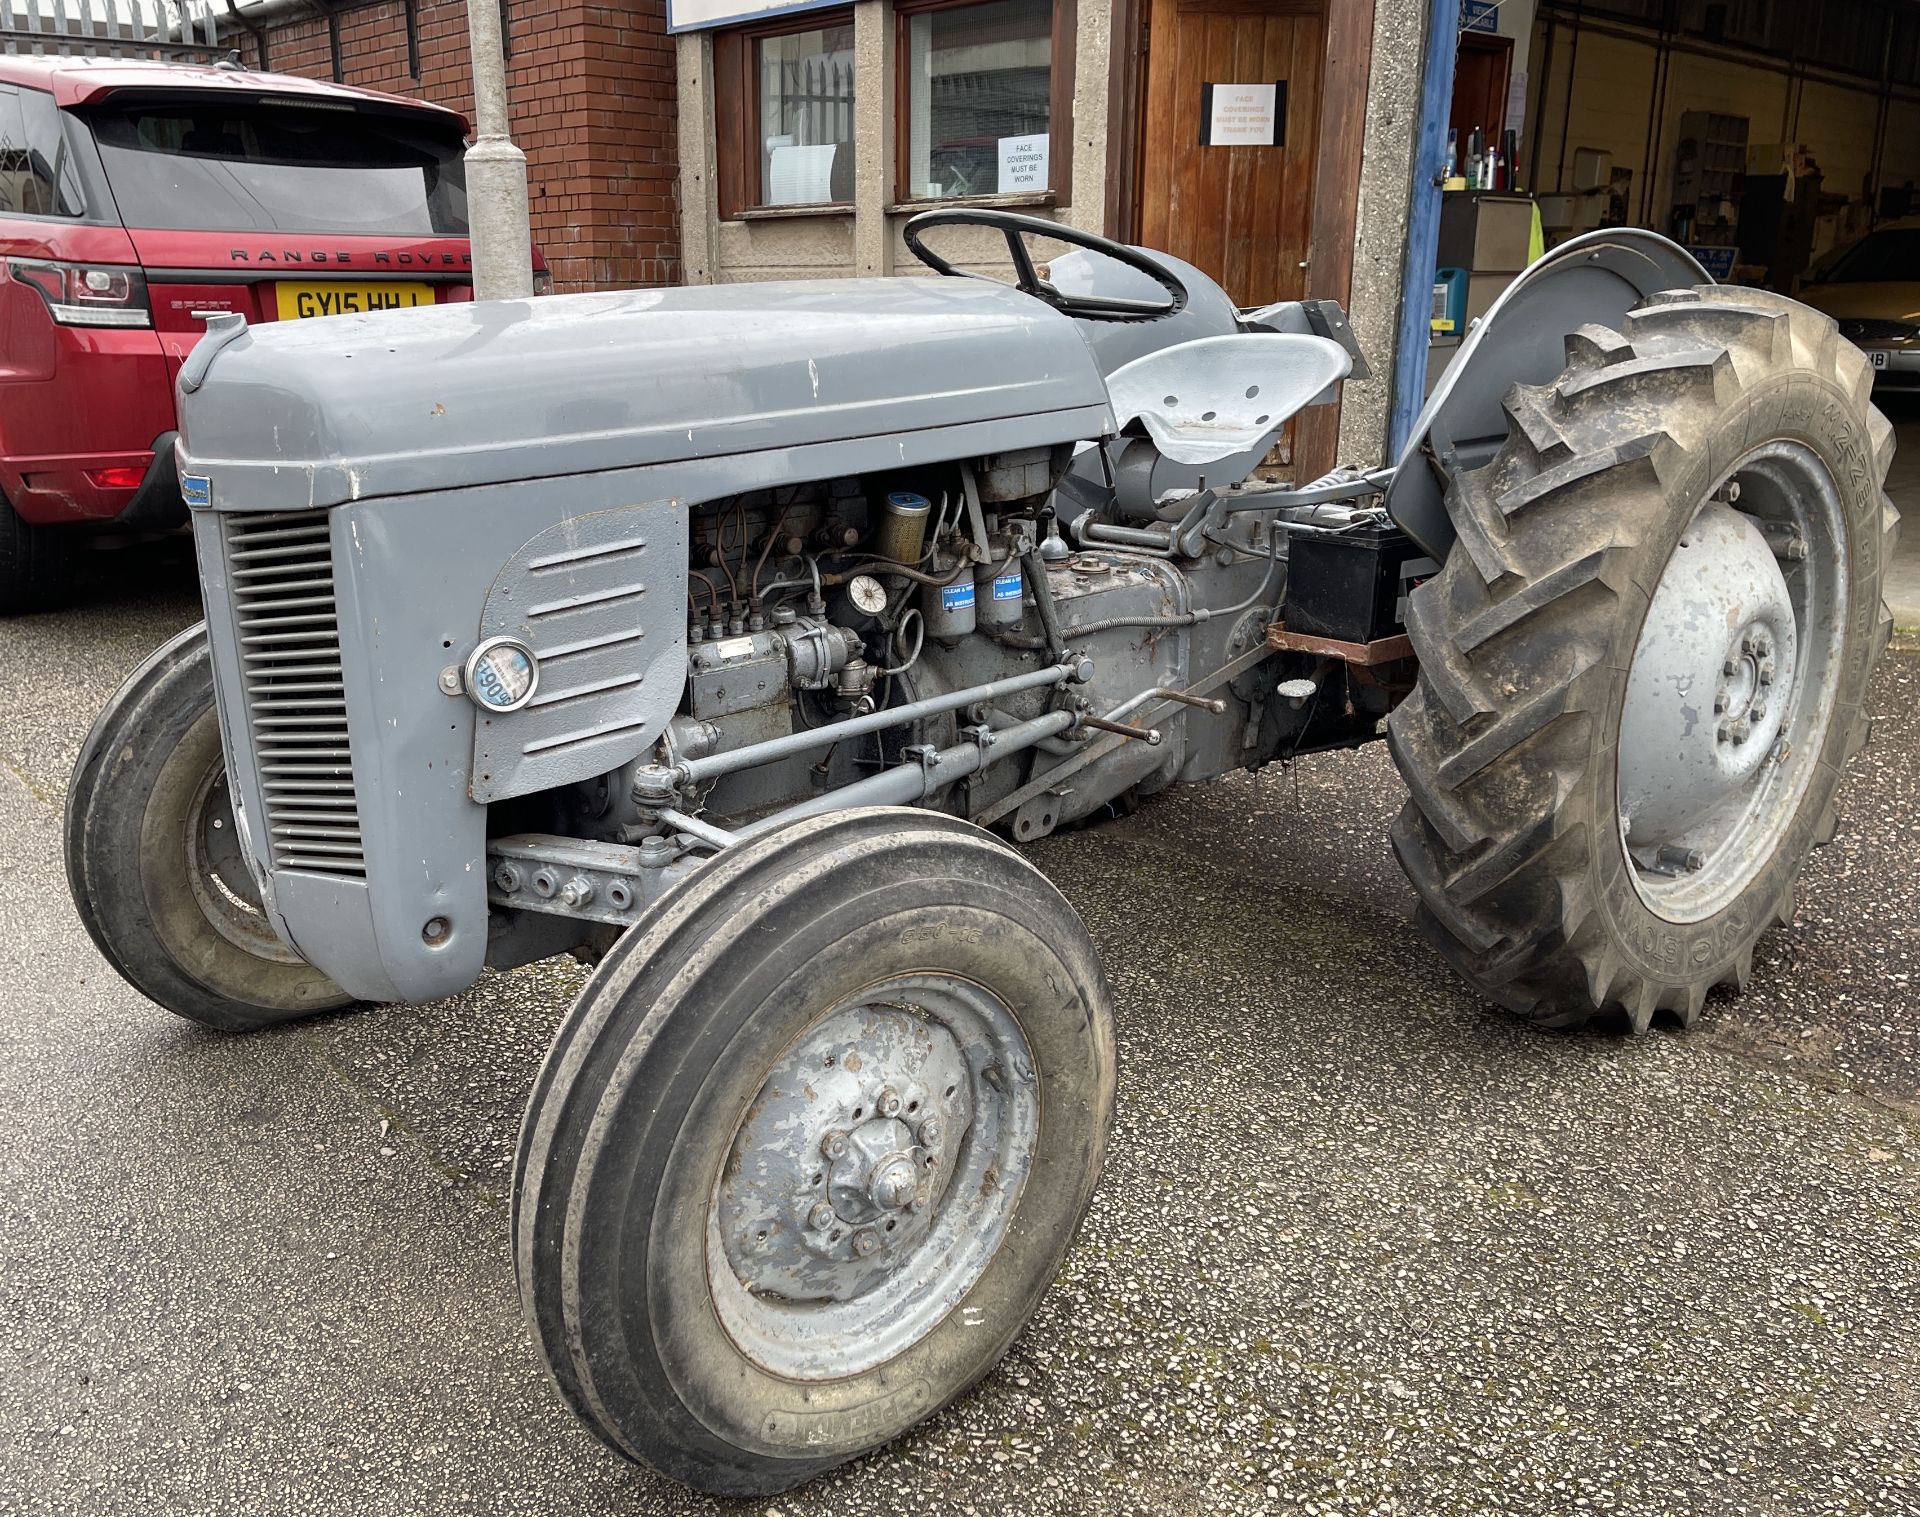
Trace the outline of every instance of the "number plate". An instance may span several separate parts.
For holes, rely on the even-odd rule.
[[[363,285],[333,282],[279,282],[275,288],[279,319],[288,320],[327,315],[367,312],[435,304],[433,286],[422,282],[383,282]]]
[[[1868,353],[1872,366],[1877,369],[1884,369],[1888,367],[1889,353],[1886,349],[1870,349]]]

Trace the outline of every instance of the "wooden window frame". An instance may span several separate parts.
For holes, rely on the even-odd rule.
[[[756,45],[763,40],[855,23],[851,5],[797,12],[763,22],[717,30],[713,35],[712,89],[715,114],[716,191],[720,219],[730,220],[853,211],[853,201],[830,201],[765,207],[760,202],[761,108]],[[856,118],[859,77],[855,66]]]
[[[894,7],[895,55],[893,116],[895,129],[894,208],[915,210],[941,206],[1046,204],[1064,208],[1071,206],[1073,127],[1072,112],[1077,30],[1077,0],[1054,0],[1050,42],[1049,139],[1049,188],[1042,193],[929,198],[910,195],[910,109],[911,93],[909,33],[912,17],[935,11],[963,9],[993,2],[989,0],[898,0]]]

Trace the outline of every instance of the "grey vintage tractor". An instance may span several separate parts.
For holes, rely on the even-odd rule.
[[[207,619],[151,656],[102,713],[74,771],[67,820],[71,892],[102,954],[145,996],[201,1024],[237,1031],[363,1002],[441,998],[497,968],[570,952],[598,964],[538,1075],[518,1143],[511,1218],[517,1274],[535,1339],[562,1396],[610,1447],[698,1487],[737,1494],[782,1489],[900,1434],[990,1370],[1052,1281],[1099,1175],[1116,1085],[1110,997],[1093,943],[1065,899],[1011,847],[1173,786],[1386,737],[1409,792],[1392,837],[1438,949],[1481,993],[1540,1025],[1697,1017],[1710,987],[1745,981],[1758,935],[1787,916],[1808,850],[1831,835],[1841,771],[1864,740],[1867,677],[1890,632],[1880,587],[1896,518],[1883,492],[1892,434],[1869,403],[1870,369],[1828,318],[1771,293],[1714,286],[1680,248],[1637,231],[1594,233],[1536,263],[1461,347],[1397,468],[1278,485],[1260,467],[1289,417],[1329,397],[1360,361],[1340,310],[1310,301],[1242,311],[1179,261],[999,211],[937,210],[909,225],[908,245],[941,276],[740,285],[461,305],[262,327],[218,317],[181,374],[183,487],[192,508]],[[1018,284],[961,276],[927,239],[1004,233]]]

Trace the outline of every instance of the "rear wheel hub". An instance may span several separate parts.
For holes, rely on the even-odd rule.
[[[1771,858],[1798,809],[1831,716],[1832,677],[1843,638],[1846,586],[1843,523],[1832,479],[1816,455],[1800,444],[1776,440],[1750,453],[1684,531],[1651,598],[1633,656],[1619,736],[1617,787],[1621,829],[1640,896],[1660,915],[1677,922],[1699,921],[1730,904]]]

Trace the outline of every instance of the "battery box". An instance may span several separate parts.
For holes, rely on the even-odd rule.
[[[1407,597],[1415,586],[1438,571],[1439,565],[1391,522],[1365,523],[1335,532],[1307,532],[1292,534],[1288,546],[1288,569],[1284,621],[1287,631],[1364,645],[1401,634],[1404,630]]]

